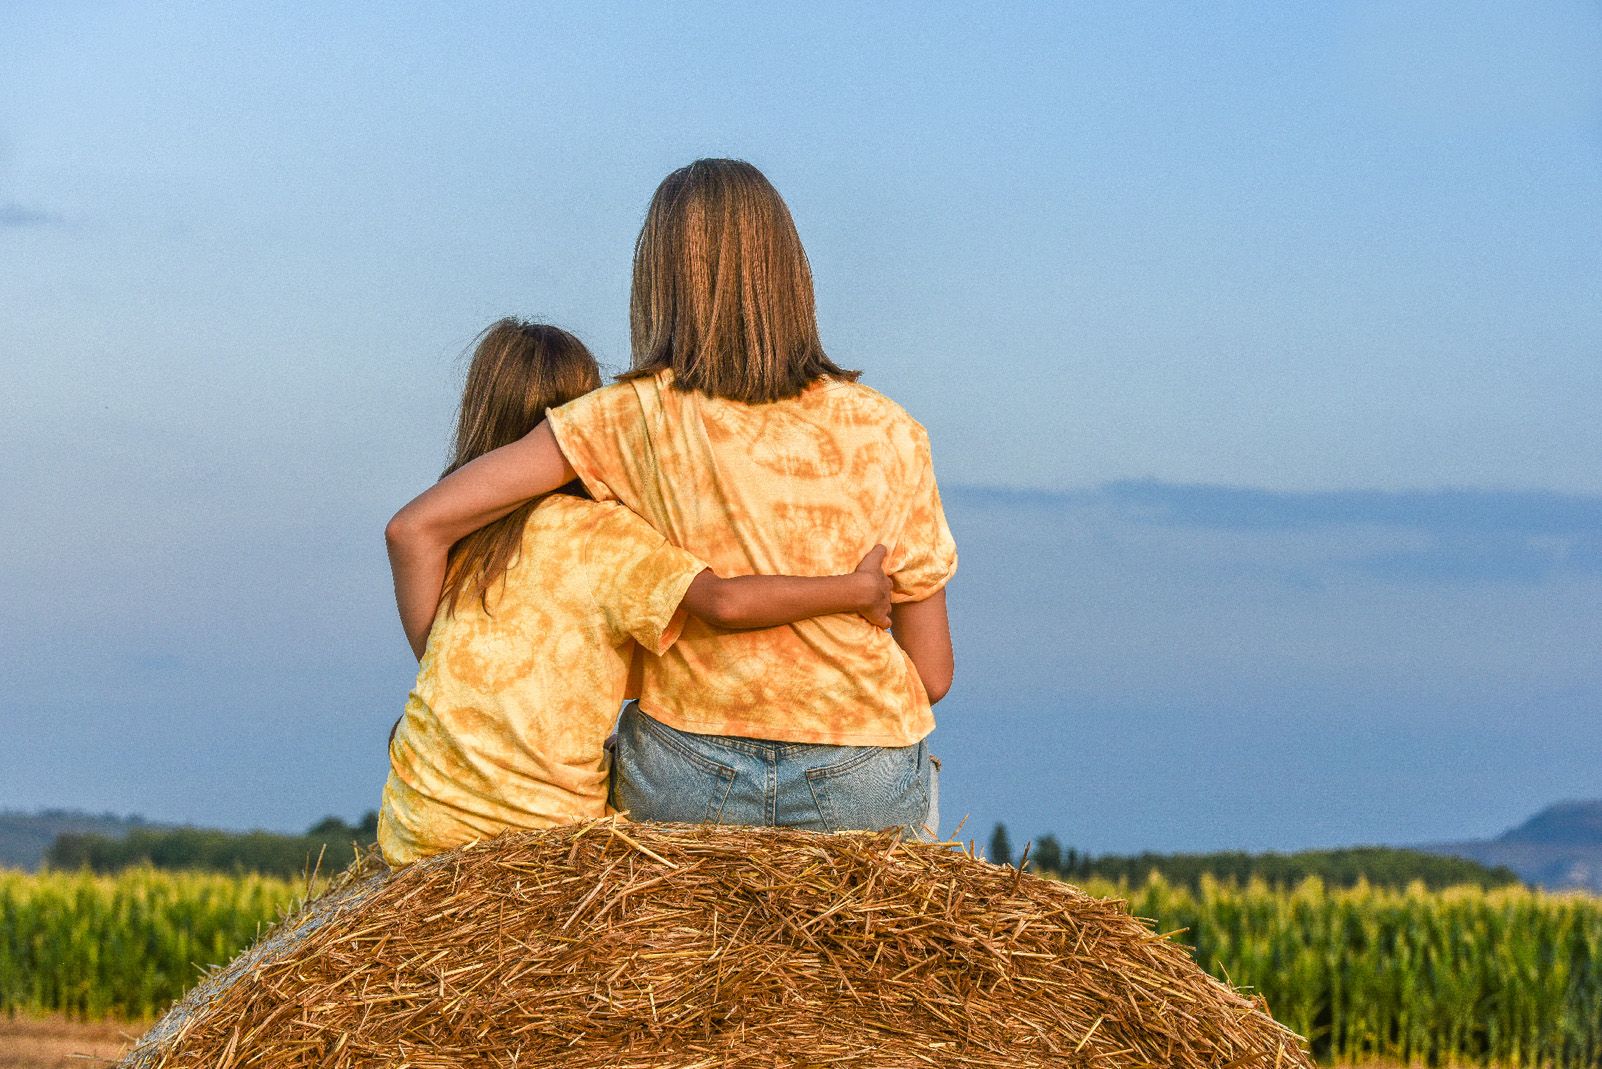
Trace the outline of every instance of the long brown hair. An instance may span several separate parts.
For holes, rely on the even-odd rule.
[[[486,453],[522,438],[544,418],[547,409],[559,406],[600,386],[600,373],[595,359],[580,340],[555,326],[505,318],[493,324],[480,335],[468,371],[452,448],[452,458],[442,477]],[[524,527],[537,499],[457,541],[450,553],[441,600],[453,612],[462,593],[473,592],[486,610],[490,590],[515,560]],[[581,493],[575,483],[562,489]]]
[[[824,352],[817,328],[813,284],[809,263],[787,206],[769,180],[752,164],[733,159],[701,159],[666,176],[654,195],[636,244],[630,309],[633,367],[625,379],[672,369],[677,387],[753,404],[793,397],[821,377],[855,380],[859,373],[838,368]]]

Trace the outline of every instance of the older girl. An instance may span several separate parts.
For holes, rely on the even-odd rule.
[[[402,509],[389,524],[398,597],[408,628],[433,616],[451,543],[529,498],[578,477],[597,500],[622,502],[670,540],[724,574],[824,575],[844,571],[876,542],[890,548],[885,564],[894,584],[891,637],[860,619],[836,615],[755,632],[732,632],[710,621],[691,621],[670,651],[645,661],[642,691],[619,725],[615,788],[619,805],[638,818],[773,824],[829,829],[932,825],[932,770],[925,739],[934,726],[930,708],[951,686],[952,657],[944,594],[957,557],[936,490],[927,435],[903,410],[828,359],[817,334],[810,269],[787,207],[757,168],[735,160],[701,160],[671,174],[656,191],[636,248],[631,313],[634,368],[623,380],[557,409],[527,437],[464,466]]]

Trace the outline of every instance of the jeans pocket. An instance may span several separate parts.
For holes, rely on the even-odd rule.
[[[864,747],[844,759],[806,770],[806,777],[825,827],[832,831],[849,830],[878,830],[895,826],[916,833],[926,821],[929,807],[929,765],[925,743],[904,747]]]
[[[617,810],[627,812],[631,819],[683,823],[719,823],[724,805],[736,777],[735,768],[697,750],[693,744],[673,728],[658,723],[632,705],[625,708],[616,737],[613,770],[613,793]]]

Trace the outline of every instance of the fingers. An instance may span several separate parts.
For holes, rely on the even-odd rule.
[[[863,558],[855,570],[859,572],[872,572],[883,573],[883,563],[887,553],[886,547],[881,544],[875,544]]]
[[[873,607],[872,622],[881,629],[889,629],[891,625],[891,612],[893,584],[889,577],[881,574],[880,579],[879,593]]]
[[[859,614],[876,628],[888,630],[891,626],[892,589],[893,585],[889,579],[881,574],[876,577],[877,581],[872,588],[872,594],[858,610]]]
[[[861,615],[873,625],[881,629],[889,629],[891,625],[890,609],[894,583],[884,572],[884,562],[887,555],[886,546],[876,543],[862,559],[854,572],[873,576],[873,599],[869,606],[861,611]]]
[[[875,606],[865,610],[860,615],[874,626],[882,630],[888,630],[891,626],[891,619],[888,609]]]

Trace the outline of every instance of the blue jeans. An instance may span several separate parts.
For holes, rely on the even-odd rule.
[[[938,763],[929,756],[926,741],[904,747],[829,746],[698,734],[682,731],[647,716],[632,700],[624,706],[616,734],[612,775],[613,805],[637,820],[795,827],[822,831],[900,829],[916,837],[938,827]]]

